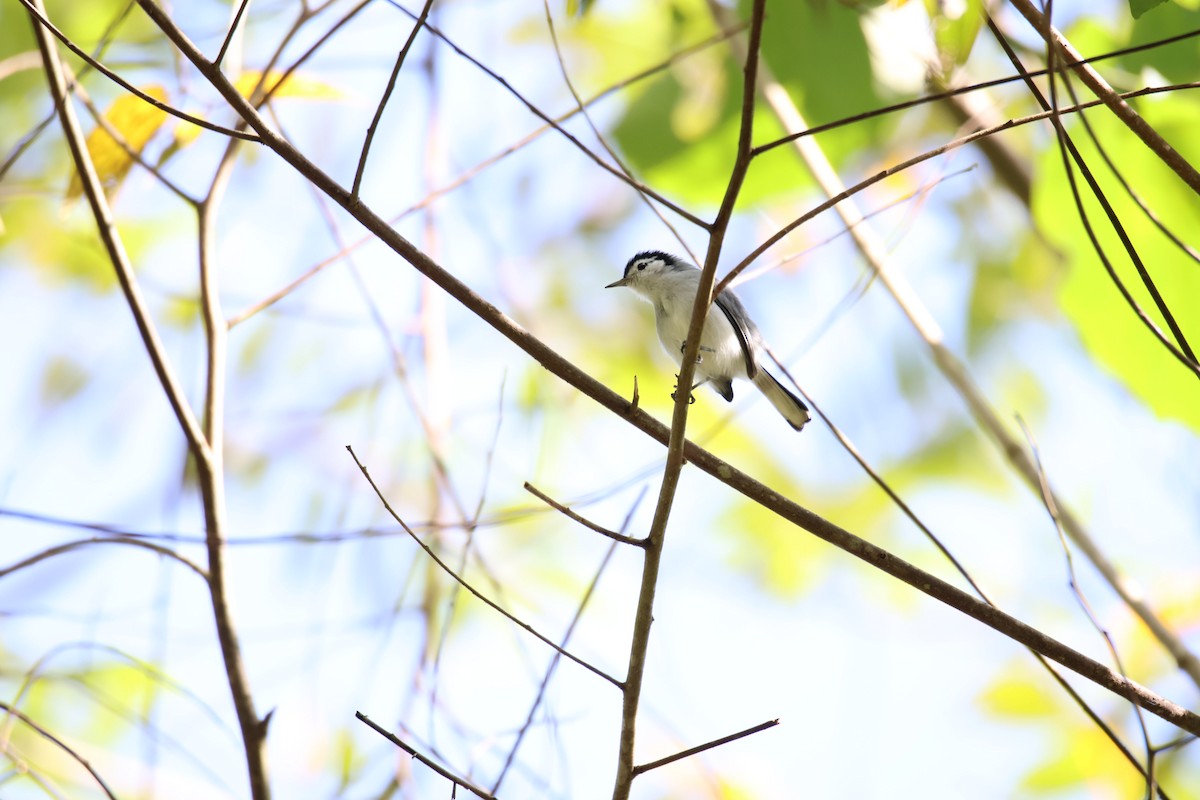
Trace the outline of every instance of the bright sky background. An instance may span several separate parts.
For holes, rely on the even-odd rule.
[[[426,630],[417,605],[429,562],[391,522],[343,448],[349,443],[412,524],[429,512],[427,464],[410,406],[348,268],[338,264],[231,335],[228,462],[256,476],[229,483],[230,585],[257,709],[273,709],[268,754],[277,798],[371,797],[396,763],[392,748],[353,719],[356,710],[394,731],[399,719],[448,764],[489,786],[550,660],[550,651],[465,595],[438,674],[413,677]],[[762,544],[749,551],[730,490],[687,467],[669,529],[638,734],[639,763],[778,717],[781,726],[637,779],[636,798],[714,796],[718,780],[759,798],[1020,797],[1019,777],[1064,744],[1048,726],[997,721],[978,698],[1014,661],[1064,705],[1028,655],[1010,641],[794,529],[779,528],[773,568],[797,576],[785,591],[765,585]],[[1018,320],[982,352],[967,352],[970,263],[959,250],[957,207],[993,179],[978,153],[966,151],[921,173],[921,182],[978,161],[980,168],[941,184],[917,214],[906,204],[871,221],[999,412],[1028,422],[1050,474],[1112,558],[1165,604],[1193,589],[1200,552],[1200,440],[1184,426],[1157,418],[1089,360],[1061,316]],[[201,533],[195,490],[180,485],[182,443],[121,297],[42,278],[10,248],[0,252],[0,507],[148,532]],[[603,290],[637,249],[678,247],[631,194],[552,133],[483,174],[436,207],[437,244],[429,245],[417,215],[397,226],[461,279],[584,369],[629,395],[636,347],[655,353],[638,375],[643,404],[667,420],[672,367],[652,337],[651,310],[631,293]],[[245,797],[238,736],[213,638],[209,601],[196,576],[149,554],[96,546],[0,580],[6,701],[31,662],[46,655],[54,673],[113,660],[98,641],[154,664],[201,702],[173,693],[154,707],[155,724],[173,738],[153,742],[86,722],[96,709],[84,688],[56,682],[54,705],[80,724],[68,735],[111,782],[130,791],[153,760],[156,797]],[[452,302],[447,303],[446,451],[454,481],[470,509],[486,485],[483,519],[541,505],[520,489],[526,480],[599,523],[616,529],[644,489],[629,532],[647,531],[663,450],[613,416],[602,414]],[[863,264],[844,236],[781,271],[738,289],[777,354],[873,464],[891,470],[946,426],[970,422],[891,300],[878,286],[826,328],[823,321],[861,274]],[[1058,538],[1044,510],[982,438],[969,446],[979,474],[901,486],[904,497],[1008,611],[1106,664],[1107,652],[1071,597]],[[232,314],[336,251],[307,187],[290,168],[264,149],[241,160],[219,219],[218,247],[225,313]],[[564,661],[502,797],[604,797],[611,791],[621,701],[616,688]],[[473,537],[512,611],[554,639],[561,635],[609,543],[562,518],[540,513],[519,524],[481,527]],[[342,105],[280,100],[283,128],[329,172],[349,184],[358,142],[408,21],[381,2],[314,60],[311,73],[347,95]],[[804,488],[799,503],[854,519],[843,502],[862,486],[861,472],[818,419],[798,437],[744,384],[732,408],[736,423],[705,443],[753,475],[765,464]],[[459,44],[549,111],[571,107],[531,3],[448,3],[437,22]],[[537,121],[473,67],[439,46],[439,184],[536,128]],[[401,80],[372,152],[364,199],[385,217],[424,197],[425,86],[413,71]],[[121,219],[174,227],[136,266],[158,312],[196,292],[196,259],[189,212],[136,170],[116,202]],[[617,677],[624,674],[641,560],[619,548],[569,648]],[[419,288],[407,263],[375,244],[353,258],[402,351],[419,366],[413,323]],[[952,581],[950,568],[896,511],[855,532]],[[89,534],[0,516],[0,564]],[[196,330],[163,325],[172,361],[196,400],[202,388],[204,352]],[[194,192],[207,184],[224,142],[205,135],[166,171]],[[1081,558],[1074,560],[1086,595],[1118,641],[1130,642],[1135,626]],[[36,177],[61,139],[53,127],[22,164],[22,187],[57,203],[67,174]],[[259,5],[247,43],[246,65],[258,66],[291,16],[282,3]],[[236,542],[271,533],[351,531],[378,526],[389,536],[332,544],[287,547]],[[42,397],[45,364],[67,356],[90,377],[81,393],[56,407]],[[211,52],[229,9],[210,3],[176,4],[183,26]],[[728,268],[781,221],[754,214],[737,218],[723,265]],[[732,412],[714,393],[701,389],[688,424],[695,437]],[[1027,212],[1005,197],[978,212],[994,222],[997,250]],[[353,737],[360,779],[343,795],[334,777],[345,732]],[[448,797],[445,781],[414,763],[412,797]],[[1193,707],[1196,692],[1173,675],[1152,688]],[[1077,679],[1073,683],[1111,719],[1122,703]],[[515,17],[528,17],[529,42],[498,38]],[[63,229],[89,231],[82,203],[64,215]],[[619,99],[596,107],[602,127],[619,118]],[[822,217],[808,241],[836,233],[836,222]],[[449,532],[443,550],[457,560],[462,533]],[[24,783],[4,798],[46,796]],[[118,64],[138,84],[154,73]],[[579,233],[582,218],[616,223]],[[203,562],[203,548],[186,543],[179,551]],[[477,587],[491,589],[477,565],[468,571]],[[337,214],[347,241],[362,233]],[[413,378],[423,397],[429,378],[419,367]],[[7,3],[0,24],[23,23]],[[593,142],[579,119],[570,129]],[[1166,727],[1147,717],[1158,741]]]

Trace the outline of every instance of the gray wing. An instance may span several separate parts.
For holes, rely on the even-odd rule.
[[[736,334],[745,358],[747,377],[752,380],[759,370],[756,352],[756,344],[760,334],[739,299],[729,289],[715,297],[715,304],[727,318]]]

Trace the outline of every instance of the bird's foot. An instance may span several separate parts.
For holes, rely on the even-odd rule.
[[[694,404],[696,401],[694,395],[689,391],[689,399],[688,401],[689,405]],[[671,395],[671,399],[675,402],[678,389],[678,384],[676,384],[675,389]],[[680,375],[676,374],[677,381]],[[693,385],[693,389],[695,388]]]

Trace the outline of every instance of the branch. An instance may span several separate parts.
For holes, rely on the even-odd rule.
[[[1023,76],[1030,93],[1043,109],[1051,113],[1049,118],[1055,133],[1064,168],[1079,219],[1097,256],[1113,284],[1132,311],[1168,351],[1200,377],[1200,363],[1145,266],[1125,228],[1061,120],[1058,110],[1056,83],[1051,74],[1049,102],[1029,76],[1022,63],[993,19],[987,17],[988,28],[1018,72]],[[1086,182],[1091,193],[1100,206],[1175,340],[1171,341],[1141,307],[1120,278],[1099,240],[1086,210],[1074,171],[1071,167],[1072,160]],[[1073,101],[1078,101],[1069,81],[1063,76]],[[1090,133],[1085,114],[1079,118]],[[1105,150],[1097,140],[1095,146],[1102,154]]]
[[[722,745],[773,727],[779,725],[779,720],[775,719],[757,725],[739,732],[699,745],[652,762],[636,766],[633,771],[635,776],[640,774]]]
[[[106,536],[72,541],[49,548],[8,566],[0,569],[0,579],[4,577],[58,555],[84,547],[97,544],[121,544],[144,549],[176,561],[191,570],[207,582],[210,576],[204,569],[194,562],[167,547],[140,539],[123,536]]]
[[[358,196],[371,144],[387,103],[393,91],[400,72],[417,35],[426,22],[433,0],[425,0],[422,10],[398,55],[387,84],[365,136],[351,190],[353,195]]]
[[[612,391],[538,339],[392,229],[390,225],[271,130],[219,71],[212,68],[192,43],[151,0],[137,0],[144,10],[195,66],[264,139],[264,143],[343,208],[378,239],[554,375],[662,444],[669,442],[670,430],[643,410],[630,408],[629,400]],[[1128,680],[1013,617],[993,609],[937,577],[856,536],[763,485],[740,470],[689,441],[684,445],[685,460],[768,510],[812,534],[1063,665],[1082,676],[1134,702],[1183,729],[1200,735],[1200,717]]]
[[[629,663],[623,695],[621,730],[613,800],[628,800],[635,774],[633,761],[636,721],[653,617],[653,605],[666,530],[684,459],[685,433],[690,393],[705,320],[712,302],[715,273],[725,236],[742,185],[750,165],[759,53],[766,0],[754,0],[745,59],[741,115],[736,155],[724,197],[709,231],[710,235],[706,256],[693,303],[689,326],[682,355],[663,476],[654,515],[646,541],[643,571],[631,642]]]
[[[566,506],[559,503],[526,481],[523,488],[569,518],[594,531],[615,541],[642,548],[646,548],[646,540],[627,536],[608,529],[596,524],[576,513]]]
[[[1027,450],[1001,421],[962,363],[945,344],[941,328],[906,279],[896,268],[886,248],[870,226],[863,224],[863,215],[853,202],[843,202],[867,186],[930,156],[926,153],[878,173],[846,189],[815,138],[795,139],[795,147],[829,199],[784,228],[749,255],[723,279],[717,288],[718,292],[762,252],[803,221],[832,206],[839,213],[867,263],[893,297],[921,339],[925,342],[937,367],[962,398],[974,416],[1030,488],[1037,491],[1040,484],[1037,471]],[[1200,687],[1200,661],[1151,609],[1141,594],[1117,569],[1098,546],[1076,516],[1054,494],[1064,528],[1072,539],[1122,599],[1145,623],[1196,685]],[[806,122],[798,109],[783,94],[775,94],[771,103],[785,129],[805,129]],[[965,136],[937,149],[943,152],[1019,124],[1053,117],[1056,111],[1050,110]]]
[[[966,86],[954,88],[846,117],[789,134],[756,147],[756,155],[790,142],[876,117],[993,87],[1024,80],[1024,75],[1014,74],[1008,76],[974,83]],[[1200,36],[1200,28],[1184,33],[1108,52],[1079,61],[1070,62],[1062,65],[1068,67],[1097,62],[1167,45]],[[1030,77],[1039,77],[1049,73],[1049,69],[1039,69],[1027,72]],[[1096,100],[1092,105],[1100,105],[1104,101]],[[1120,96],[1127,99],[1130,94],[1124,93]]]
[[[69,746],[48,731],[19,710],[0,700],[0,710],[15,717],[60,748],[87,770],[110,800],[117,800],[116,796],[103,779],[90,764],[90,763]]]
[[[539,686],[537,694],[510,750],[504,764],[491,789],[493,793],[497,792],[514,760],[524,737],[533,723],[536,712],[542,702],[549,683],[559,662],[559,656],[555,654]],[[602,575],[616,550],[617,541],[614,541],[609,547],[582,597],[574,615],[561,641],[561,646],[566,646]],[[643,499],[645,492],[644,487],[630,507],[622,525],[622,531],[627,529],[637,508]],[[591,524],[579,518],[580,522],[592,528]],[[536,492],[527,482],[524,487]],[[571,517],[573,512],[563,511]]]
[[[482,594],[452,569],[423,541],[415,534],[391,506],[370,475],[367,469],[358,459],[351,446],[347,445],[347,450],[387,511],[434,562],[441,569],[475,597],[562,655],[619,688],[623,687],[622,682],[612,677],[602,670],[566,650]]]
[[[36,6],[29,6],[35,34],[43,60],[44,67],[66,140],[97,226],[102,243],[116,274],[156,373],[194,456],[199,460],[207,459],[209,451],[208,445],[182,388],[167,362],[164,349],[139,288],[131,265],[85,143],[85,139],[72,105],[68,99],[63,68]],[[42,0],[20,0],[24,3],[40,4]]]
[[[382,728],[360,712],[356,711],[355,716],[361,721],[416,759],[449,780],[456,786],[461,786],[484,800],[496,800],[493,794],[448,770],[405,743],[393,734]]]
[[[1025,18],[1038,34],[1045,37],[1048,46],[1056,50],[1080,79],[1131,131],[1196,193],[1200,195],[1200,173],[1184,158],[1117,93],[1091,65],[1086,63],[1080,54],[1071,44],[1029,0],[1010,0],[1014,8]]]
[[[719,294],[744,270],[761,255],[805,222],[834,207],[870,186],[919,164],[977,141],[1011,129],[1050,118],[1056,113],[1060,115],[1084,110],[1103,104],[1098,99],[1056,111],[1046,111],[1011,119],[993,126],[975,131],[886,168],[838,192],[784,226],[757,247],[723,277],[716,287],[715,294]],[[1121,97],[1130,98],[1186,89],[1200,89],[1200,82],[1189,82],[1161,87],[1148,87],[1123,93]],[[806,139],[802,135],[789,140],[795,142],[798,149]],[[798,110],[787,114],[793,118],[803,122]],[[840,179],[834,174],[837,183],[831,185],[842,186]]]
[[[437,28],[427,24],[426,29],[449,46],[457,54],[480,69],[523,104],[529,111],[553,128],[600,167],[622,181],[630,185],[640,193],[654,199],[680,216],[698,226],[707,229],[710,225],[700,218],[666,198],[647,186],[633,179],[620,170],[607,163],[555,120],[539,109],[512,86],[507,80],[462,49]],[[415,20],[416,15],[393,0],[387,0],[388,3]],[[150,0],[138,0],[143,4]]]
[[[35,25],[48,30],[78,57],[127,91],[153,106],[173,116],[203,128],[247,141],[257,141],[258,137],[253,134],[224,127],[186,113],[154,98],[126,81],[117,74],[86,53],[49,21],[42,6],[42,0],[19,0],[26,8],[35,21]]]

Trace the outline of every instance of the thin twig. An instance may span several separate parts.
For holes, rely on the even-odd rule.
[[[358,197],[370,148],[383,113],[407,56],[418,34],[425,23],[434,0],[426,0],[423,7],[398,55],[382,96],[367,131],[358,162],[351,190],[354,196]]]
[[[1050,24],[1049,15],[1039,11],[1030,0],[1010,0],[1011,4],[1021,13],[1038,34],[1044,36],[1048,47],[1061,56],[1062,60],[1114,114],[1122,122],[1142,140],[1144,144],[1193,191],[1200,195],[1200,172],[1176,150],[1126,102],[1080,54],[1062,34]]]
[[[493,793],[498,792],[505,777],[527,732],[534,722],[536,713],[542,702],[550,681],[559,662],[559,656],[556,652],[540,684],[533,703],[508,753],[504,764],[491,789]],[[570,638],[612,557],[616,550],[617,541],[614,541],[606,551],[597,569],[579,602],[574,615],[560,643],[561,647],[566,647]],[[626,531],[645,494],[645,487],[630,506],[620,529]],[[563,510],[567,515],[577,519],[586,526],[593,527],[589,522],[575,517],[567,510]],[[525,488],[537,493],[527,482]]]
[[[703,220],[642,183],[629,177],[625,173],[609,164],[551,117],[542,111],[499,74],[462,49],[437,28],[427,24],[425,28],[451,48],[454,52],[474,65],[481,70],[518,100],[533,114],[549,125],[601,168],[630,185],[644,195],[652,198],[678,215],[699,227],[707,229],[710,225]],[[384,0],[414,20],[417,16],[394,0]]]
[[[214,64],[219,66],[239,29],[240,23],[250,0],[241,0],[217,55],[213,61]]]
[[[0,579],[5,577],[49,558],[81,548],[99,544],[118,544],[145,549],[175,561],[191,570],[207,582],[210,576],[201,566],[171,549],[142,539],[125,536],[104,536],[67,542],[39,552],[6,567],[0,568]]]
[[[643,548],[646,546],[646,539],[631,537],[610,530],[594,523],[573,511],[568,507],[559,503],[528,482],[524,482],[523,488],[553,508],[569,518],[594,531],[615,541]]]
[[[90,774],[110,800],[117,800],[116,796],[111,789],[89,762],[73,749],[18,709],[0,700],[0,710],[19,719],[26,725],[60,748],[83,767]]]
[[[1011,119],[999,124],[972,132],[886,168],[840,191],[782,227],[757,247],[723,277],[714,290],[716,294],[726,289],[733,280],[756,259],[802,224],[876,183],[926,161],[984,138],[1015,128],[1050,118],[1054,112],[1044,111],[1033,114]],[[1166,92],[1200,88],[1200,82],[1189,82],[1161,87],[1148,87],[1123,93],[1121,97],[1130,98]],[[1059,109],[1058,114],[1070,113],[1101,105],[1102,101],[1092,100],[1075,107]],[[804,139],[793,139],[802,143]]]
[[[550,6],[549,0],[543,0],[543,9],[553,48],[562,78],[576,104],[576,108],[582,116],[597,140],[624,175],[631,186],[636,185],[636,179],[633,173],[610,145],[588,112],[570,77],[558,38]],[[697,262],[697,258],[684,238],[677,229],[666,217],[663,211],[639,191],[638,197],[671,233],[683,249],[687,252],[693,263]]]
[[[57,105],[25,135],[18,142],[0,167],[0,182],[20,157],[36,140],[43,130],[58,117]],[[111,43],[118,28],[123,22],[135,5],[135,0],[127,0],[126,4],[114,17],[101,34],[98,41],[91,54],[93,59],[100,59]],[[43,64],[39,51],[35,50],[9,57],[0,63],[15,67],[14,62],[20,60],[22,68],[32,69]],[[79,82],[92,68],[90,63],[85,63],[68,83],[67,94],[74,93]],[[0,81],[9,76],[0,68]]]
[[[359,460],[351,446],[347,445],[347,450],[387,511],[405,530],[409,535],[435,563],[438,567],[479,600],[562,655],[619,688],[623,687],[622,682],[579,657],[560,647],[551,640],[482,594],[452,569],[422,540],[412,531],[392,507],[372,478],[367,469]]]
[[[974,83],[966,86],[950,89],[864,112],[792,133],[755,147],[754,152],[758,155],[793,141],[859,122],[945,99],[1023,80],[1021,73]],[[1063,65],[1069,67],[1093,63],[1175,43],[1200,36],[1200,28],[1191,31],[1109,52]],[[1028,72],[1031,77],[1039,77],[1047,74],[1049,69],[1039,69]],[[1092,105],[1100,105],[1104,101],[1096,100]],[[1127,99],[1130,94],[1124,93],[1120,96]]]
[[[254,134],[224,127],[186,113],[160,101],[134,86],[93,58],[80,48],[49,21],[37,0],[19,0],[40,25],[56,37],[79,58],[123,88],[153,106],[171,115],[206,129],[239,139],[250,141],[258,141],[259,137]]]
[[[424,755],[369,719],[366,715],[356,711],[354,716],[377,732],[389,741],[428,767],[452,782],[456,786],[461,786],[484,800],[495,800],[494,795],[466,779],[459,776]]]
[[[652,770],[705,751],[777,726],[779,723],[779,719],[774,719],[733,734],[687,749],[661,759],[636,766],[633,770],[635,776],[642,773]]]
[[[1057,99],[1057,82],[1054,78],[1055,70],[1051,70],[1050,90],[1051,96],[1049,102],[1026,72],[1023,65],[995,21],[988,17],[989,29],[1019,73],[1026,76],[1026,87],[1043,110],[1049,112],[1076,211],[1093,249],[1115,287],[1126,303],[1149,331],[1182,363],[1200,376],[1200,363],[1146,268],[1125,228],[1061,120]],[[1141,307],[1119,276],[1099,240],[1084,206],[1072,162],[1084,179],[1092,195],[1099,204],[1173,337],[1173,343]],[[1048,55],[1052,61],[1057,51],[1048,47]],[[1071,90],[1072,101],[1078,105],[1075,93]],[[1080,118],[1086,122],[1086,115],[1080,112]]]
[[[1078,604],[1091,625],[1103,639],[1118,672],[1123,675],[1127,674],[1118,650],[1108,630],[1103,626],[1085,595],[1077,577],[1071,549],[1054,496],[1051,491],[1042,462],[1039,448],[1030,430],[1022,418],[1018,416],[1017,422],[1025,437],[1039,477],[1039,489],[1043,505],[1054,526],[1064,558],[1067,571],[1068,585]],[[1134,703],[1132,707],[1141,734],[1148,764],[1153,757],[1153,750],[1143,713]],[[1152,790],[1156,783],[1148,768],[1142,770]]]

